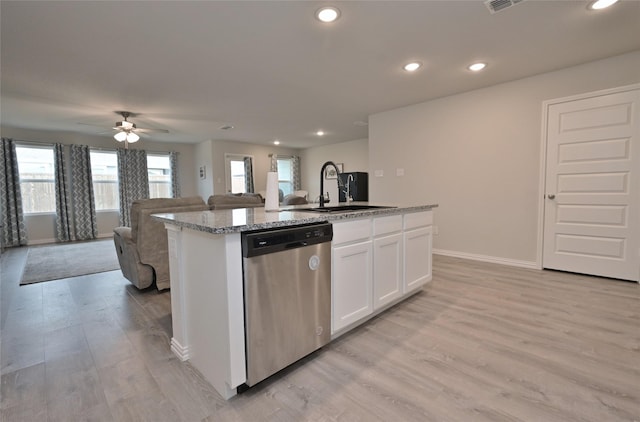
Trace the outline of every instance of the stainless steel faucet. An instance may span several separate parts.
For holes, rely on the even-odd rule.
[[[319,207],[323,208],[325,204],[324,189],[324,175],[325,169],[329,166],[333,166],[336,171],[337,182],[338,184],[338,189],[342,188],[342,183],[340,177],[339,178],[340,171],[335,163],[331,161],[326,161],[322,166],[320,173],[320,188]]]
[[[348,203],[353,201],[353,198],[351,197],[350,190],[350,184],[355,181],[352,174],[349,174],[347,178],[346,184],[346,188],[343,192],[345,193],[346,198],[346,202]]]

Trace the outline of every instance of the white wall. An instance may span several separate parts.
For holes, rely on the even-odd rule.
[[[409,203],[439,203],[434,213],[439,235],[434,237],[434,248],[447,253],[520,265],[534,266],[537,260],[538,206],[541,193],[539,189],[542,128],[542,101],[640,82],[640,51],[486,88],[373,115],[369,119],[369,133],[370,201]],[[375,170],[384,170],[384,177],[372,177]],[[404,177],[395,176],[398,168],[404,169]]]
[[[214,186],[212,172],[213,164],[212,141],[206,141],[200,143],[195,146],[194,157],[197,176],[197,193],[206,201],[209,196],[213,195],[214,191]],[[204,178],[201,178],[199,172],[202,166],[204,169]]]
[[[315,198],[319,197],[320,171],[323,164],[327,161],[331,161],[344,164],[343,170],[347,172],[352,172],[356,171],[365,172],[369,172],[369,161],[368,142],[366,138],[357,140],[340,143],[308,148],[301,151],[301,181],[302,189],[309,191],[309,198]],[[332,204],[337,204],[338,200],[338,192],[337,181],[333,180],[324,180],[324,190],[329,192]]]
[[[289,155],[300,155],[300,149],[275,146],[263,145],[231,141],[216,140],[212,140],[201,143],[198,149],[205,153],[211,151],[208,156],[197,157],[198,162],[203,162],[207,161],[210,163],[207,168],[207,179],[199,192],[213,192],[206,195],[202,195],[205,200],[213,193],[218,194],[222,194],[226,193],[225,171],[225,154],[233,154],[253,156],[254,185],[256,192],[266,189],[266,180],[267,174],[270,169],[271,160],[268,154]],[[206,149],[210,147],[209,151]]]
[[[98,136],[67,132],[42,131],[7,127],[0,127],[1,137],[11,138],[17,141],[25,141],[49,143],[61,143],[66,145],[77,144],[87,145],[94,147],[114,150],[121,145],[110,136]],[[155,142],[142,139],[129,147],[133,149],[143,149],[153,152],[162,152],[175,151],[179,153],[178,160],[180,190],[183,197],[197,195],[198,191],[196,185],[196,172],[194,164],[195,148],[194,144],[183,144]],[[25,224],[27,228],[27,235],[29,244],[45,243],[55,242],[55,214],[40,214],[25,216]],[[118,212],[108,211],[98,211],[97,216],[97,221],[99,237],[112,237],[113,229],[119,225]]]

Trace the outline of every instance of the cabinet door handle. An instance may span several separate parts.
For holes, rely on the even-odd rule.
[[[549,194],[547,195],[548,199],[553,200],[555,199],[555,194]]]

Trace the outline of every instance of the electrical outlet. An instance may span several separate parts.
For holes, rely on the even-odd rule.
[[[396,171],[396,176],[400,177],[404,176],[405,173],[404,168],[397,168]]]
[[[384,175],[384,171],[382,170],[375,170],[374,175],[375,173],[375,177],[383,177]]]

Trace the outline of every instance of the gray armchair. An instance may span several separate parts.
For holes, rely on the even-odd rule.
[[[162,198],[139,200],[134,201],[131,207],[131,227],[118,227],[114,229],[114,241],[122,273],[129,281],[139,289],[144,289],[155,283],[158,290],[170,289],[169,265],[167,233],[163,223],[150,218],[152,214],[165,213],[171,213],[209,210],[200,196],[184,198]]]
[[[283,205],[299,205],[308,204],[308,202],[305,197],[294,195],[296,194],[290,194],[285,196],[282,202]]]
[[[247,208],[260,207],[264,206],[264,200],[260,194],[252,193],[233,194],[229,193],[230,194],[219,194],[210,196],[207,202],[211,210],[231,209],[238,208]]]

